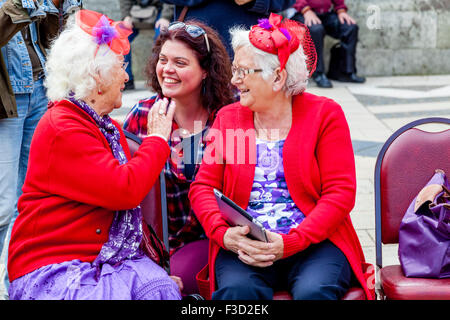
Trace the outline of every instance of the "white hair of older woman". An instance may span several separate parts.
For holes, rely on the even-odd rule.
[[[105,44],[100,45],[99,50],[94,58],[97,45],[93,37],[81,29],[75,22],[75,15],[71,15],[68,20],[65,28],[58,38],[53,41],[46,64],[47,74],[45,85],[47,89],[47,96],[52,101],[56,101],[61,100],[67,97],[71,91],[75,93],[75,99],[84,99],[94,90],[98,90],[100,84],[107,86],[111,81],[110,73],[114,65],[120,62],[118,56]]]
[[[244,28],[241,26],[237,26],[230,29],[231,39],[232,39],[231,43],[234,51],[241,47],[246,47],[252,50],[253,60],[257,66],[263,70],[261,75],[266,81],[276,68],[280,67],[280,63],[277,55],[265,52],[252,45],[249,39],[249,30]],[[309,72],[306,65],[306,57],[300,44],[298,49],[291,54],[286,64],[285,69],[287,72],[287,78],[283,89],[286,95],[290,96],[302,93],[306,88],[308,81]]]

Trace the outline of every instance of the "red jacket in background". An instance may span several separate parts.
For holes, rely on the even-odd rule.
[[[347,8],[344,2],[344,0],[297,0],[295,4],[293,6],[298,12],[302,12],[305,8],[309,7],[311,9],[316,13],[321,14],[323,14],[329,11],[333,6],[333,10],[336,11],[343,9],[347,10]]]
[[[372,265],[366,263],[362,249],[349,215],[355,203],[356,189],[356,179],[354,155],[348,125],[341,107],[332,100],[306,93],[293,97],[292,118],[292,126],[283,146],[283,161],[286,183],[291,196],[296,205],[307,216],[299,226],[282,235],[284,243],[284,258],[306,249],[309,245],[329,239],[345,254],[359,283],[364,290],[368,299],[374,299],[374,290],[372,283],[374,270]],[[220,248],[224,248],[223,237],[229,226],[221,215],[212,188],[217,188],[243,208],[247,208],[254,179],[256,162],[255,158],[256,148],[249,148],[255,141],[253,118],[253,112],[237,103],[222,108],[218,113],[215,121],[208,134],[211,142],[207,145],[201,166],[195,180],[191,185],[189,196],[193,209],[210,240],[208,278],[210,295],[215,289],[215,260]],[[241,130],[241,137],[237,138],[229,135],[236,130]],[[205,279],[202,272],[198,276],[202,288],[205,284]],[[222,161],[211,161],[213,156],[218,156]]]
[[[68,101],[64,100],[57,103],[47,111],[40,121],[35,131],[31,145],[27,175],[23,188],[23,195],[19,198],[18,207],[19,214],[14,224],[9,248],[8,269],[10,281],[46,265],[78,259],[84,262],[93,262],[108,238],[109,230],[116,210],[123,210],[136,207],[150,190],[160,173],[170,153],[169,145],[159,137],[146,137],[139,149],[131,159],[125,136],[119,125],[113,121],[119,129],[121,136],[120,142],[129,161],[122,165],[114,157],[107,141],[91,117],[77,106]]]

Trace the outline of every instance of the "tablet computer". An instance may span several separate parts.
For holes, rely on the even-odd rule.
[[[250,237],[264,242],[268,242],[267,236],[264,228],[260,222],[253,218],[250,214],[240,207],[230,199],[224,195],[218,190],[214,188],[214,193],[222,215],[227,222],[232,226],[242,226],[247,225],[250,229],[249,235]]]

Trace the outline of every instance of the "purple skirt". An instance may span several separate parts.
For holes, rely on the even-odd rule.
[[[90,263],[75,260],[44,266],[13,281],[9,288],[9,296],[11,300],[177,300],[181,299],[179,288],[163,269],[146,256],[140,256],[131,260],[127,259],[115,266],[105,264],[101,267],[100,274],[97,276],[97,268]]]

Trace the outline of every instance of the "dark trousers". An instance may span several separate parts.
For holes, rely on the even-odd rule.
[[[320,243],[312,245],[305,250],[285,259],[276,261],[273,265],[265,268],[253,267],[242,262],[235,253],[221,249],[215,263],[216,283],[217,289],[212,296],[212,300],[272,300],[274,291],[287,290],[292,294],[294,300],[337,300],[342,298],[349,289],[353,274],[350,266],[344,254],[331,241],[326,240]]]
[[[128,54],[124,55],[124,62],[128,62],[128,67],[127,65],[126,71],[129,77],[129,82],[134,82],[134,76],[132,70],[132,59],[131,44],[134,39],[138,36],[139,32],[139,30],[135,28],[133,28],[133,33],[129,35],[128,39],[130,44],[130,50]]]
[[[324,39],[325,35],[329,35],[334,38],[340,40],[341,45],[345,52],[345,59],[344,64],[345,68],[345,72],[350,73],[356,72],[355,65],[355,61],[356,47],[358,39],[358,32],[359,28],[356,24],[350,25],[346,23],[342,24],[339,21],[337,14],[334,12],[328,12],[324,14],[317,14],[318,18],[322,21],[322,24],[315,24],[309,27],[311,37],[315,45],[317,56],[317,60],[316,73],[325,73],[325,68],[323,58]],[[292,19],[304,23],[304,18],[301,13],[297,13]]]

